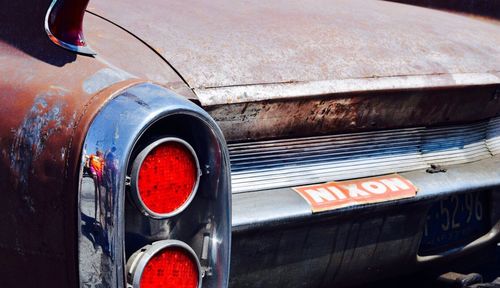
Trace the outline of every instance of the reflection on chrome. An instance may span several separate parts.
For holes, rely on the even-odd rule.
[[[84,154],[83,157],[85,164],[83,169],[82,192],[86,192],[88,195],[83,195],[82,200],[83,202],[85,197],[90,199],[93,195],[94,214],[92,215],[87,214],[88,217],[93,216],[96,221],[93,225],[106,228],[108,224],[111,224],[112,214],[112,195],[117,188],[116,175],[119,162],[115,155],[116,147],[113,147],[104,153],[98,149],[97,149],[95,154]]]
[[[181,240],[191,246],[202,261],[202,271],[207,272],[203,281],[203,287],[228,287],[230,246],[230,198],[229,163],[228,154],[221,131],[205,111],[188,101],[158,86],[150,84],[141,84],[128,89],[108,102],[96,116],[89,129],[84,143],[81,159],[79,202],[79,256],[80,287],[126,287],[125,264],[130,253],[125,251],[139,249],[143,244],[169,238]],[[203,131],[197,132],[196,139],[191,139],[196,145],[204,167],[208,165],[207,171],[202,172],[207,176],[200,183],[203,193],[198,193],[193,202],[182,214],[171,219],[157,220],[146,217],[137,209],[125,201],[127,170],[131,154],[141,135],[154,123],[172,115],[185,115],[201,126]],[[207,235],[210,243],[204,244]]]
[[[89,273],[89,275],[82,275],[92,279],[92,273],[95,273],[110,266],[114,259],[112,248],[111,235],[113,223],[113,196],[117,190],[117,169],[119,162],[115,154],[117,148],[113,147],[105,152],[97,148],[94,153],[90,154],[84,153],[82,157],[84,164],[81,182],[80,207],[81,211],[81,232],[84,237],[80,237],[80,245],[86,246],[88,250],[94,250],[95,253],[88,253],[83,261],[93,262],[92,269],[82,269],[81,273]],[[100,279],[93,278],[92,284],[101,284],[107,287],[113,287],[111,280],[111,275],[98,273],[97,275],[104,276]],[[98,258],[99,255],[107,256]],[[94,266],[96,262],[98,265]]]

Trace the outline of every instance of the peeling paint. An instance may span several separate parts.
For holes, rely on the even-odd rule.
[[[212,106],[206,108],[224,132],[226,139],[231,142],[236,141],[264,139],[273,139],[287,137],[312,136],[363,130],[384,129],[407,127],[439,125],[450,123],[479,121],[486,118],[495,116],[500,107],[500,102],[491,100],[492,91],[496,90],[494,86],[478,87],[443,89],[411,90],[364,93],[351,93],[291,99],[278,99]]]
[[[64,118],[62,113],[65,103],[58,98],[64,96],[67,92],[63,89],[55,89],[48,92],[43,93],[36,97],[34,102],[31,108],[25,116],[21,126],[15,132],[14,140],[9,152],[11,170],[15,176],[14,179],[16,188],[23,194],[22,199],[28,209],[31,213],[35,212],[34,200],[28,194],[29,176],[35,173],[33,164],[43,152],[48,139],[62,127]]]

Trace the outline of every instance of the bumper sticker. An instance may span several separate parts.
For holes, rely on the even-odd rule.
[[[371,203],[375,203],[407,198],[415,197],[418,190],[410,181],[397,174],[383,176],[327,183],[291,188],[305,199],[310,205],[313,212],[318,212],[337,209],[344,207]]]

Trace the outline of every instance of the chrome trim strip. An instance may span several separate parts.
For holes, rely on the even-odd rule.
[[[500,154],[500,117],[496,117],[498,118],[492,119],[489,123],[488,130],[488,134],[486,142],[490,151],[493,155],[497,155]]]
[[[472,163],[461,164],[449,166],[446,173],[429,174],[424,170],[420,170],[401,173],[401,175],[412,182],[419,190],[416,197],[412,198],[366,205],[361,205],[349,207],[318,213],[318,217],[341,214],[354,210],[371,209],[375,207],[393,206],[397,203],[406,203],[439,198],[455,193],[500,188],[500,155]],[[297,193],[289,188],[279,188],[272,190],[233,194],[233,232],[241,232],[265,226],[277,225],[295,220],[301,222],[306,219],[314,216],[308,203]]]
[[[232,172],[233,193],[238,193],[302,185],[337,180],[365,177],[389,173],[410,171],[427,168],[432,164],[447,165],[462,164],[489,158],[500,153],[500,117],[478,123],[435,128],[418,127],[414,128],[311,137],[229,144]]]
[[[78,259],[80,287],[105,287],[122,288],[126,286],[125,251],[125,185],[129,160],[133,149],[141,135],[153,124],[166,117],[177,115],[189,115],[211,130],[213,139],[205,139],[217,144],[215,153],[220,153],[220,172],[216,177],[217,186],[213,186],[213,190],[205,191],[206,198],[210,203],[210,234],[212,244],[207,265],[212,268],[212,276],[204,278],[203,287],[227,287],[229,276],[229,259],[231,248],[231,206],[229,157],[223,135],[217,125],[204,110],[184,98],[173,93],[158,85],[143,83],[129,88],[108,101],[97,114],[89,127],[82,149],[79,192],[78,221]],[[113,154],[101,154],[115,164],[107,166],[112,169],[103,175],[96,175],[100,181],[94,179],[88,170],[86,164],[89,154],[98,152],[112,151]],[[185,213],[178,216],[178,226],[182,226]]]

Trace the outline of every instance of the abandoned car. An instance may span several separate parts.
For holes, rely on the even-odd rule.
[[[338,287],[358,285],[425,269],[494,248],[499,239],[500,217],[500,22],[493,17],[476,15],[471,11],[446,11],[394,2],[359,0],[272,1],[124,0],[2,0],[0,12],[0,166],[0,287]]]

